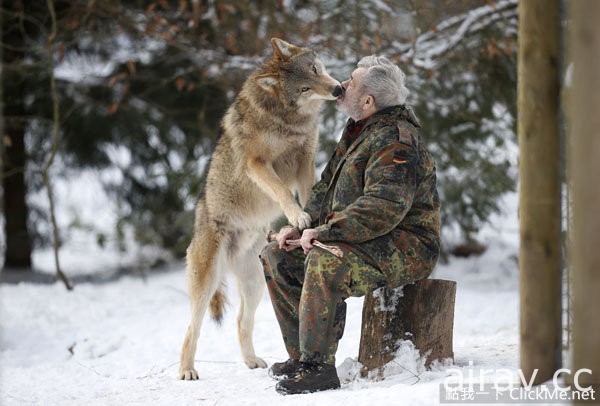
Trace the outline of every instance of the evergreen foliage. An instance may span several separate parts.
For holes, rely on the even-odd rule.
[[[112,177],[104,182],[121,209],[116,235],[122,235],[124,226],[133,226],[137,240],[171,249],[181,257],[190,238],[194,204],[201,194],[208,160],[218,136],[220,119],[250,71],[271,53],[269,39],[276,35],[291,42],[310,46],[323,55],[331,75],[341,80],[347,78],[360,57],[374,53],[385,54],[398,62],[406,73],[411,95],[409,100],[423,123],[423,133],[438,163],[439,187],[443,200],[443,219],[445,226],[458,225],[467,241],[497,208],[498,197],[515,186],[515,157],[510,158],[510,146],[515,143],[516,89],[516,1],[457,1],[421,0],[404,3],[388,0],[367,1],[309,0],[243,2],[233,1],[140,0],[103,2],[54,1],[59,25],[55,58],[61,116],[60,158],[64,168],[111,168]],[[9,139],[15,119],[24,122],[27,151],[27,182],[30,193],[43,186],[38,173],[48,151],[53,108],[50,96],[47,46],[49,17],[45,2],[18,1],[2,7],[4,53],[18,46],[22,52],[9,66],[4,62],[2,81],[6,130]],[[320,151],[317,164],[323,164],[331,154],[344,122],[331,103],[324,108]],[[31,232],[43,231],[44,214],[33,206],[29,213]],[[11,160],[11,148],[3,148],[3,163]],[[24,105],[24,113],[5,108],[15,105]],[[21,45],[13,41],[15,32],[24,41]]]

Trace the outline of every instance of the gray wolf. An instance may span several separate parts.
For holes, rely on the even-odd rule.
[[[315,52],[307,48],[295,46],[277,38],[272,38],[273,57],[255,70],[247,79],[237,97],[226,113],[221,124],[222,135],[214,151],[208,172],[204,196],[197,202],[193,238],[187,250],[187,274],[191,305],[191,319],[181,353],[179,378],[185,380],[199,379],[193,364],[202,321],[208,307],[213,318],[221,320],[226,299],[223,284],[226,269],[230,270],[236,278],[241,300],[238,318],[238,337],[244,362],[249,368],[266,367],[265,361],[255,355],[252,338],[255,312],[263,292],[265,283],[258,256],[270,224],[283,213],[291,224],[300,229],[310,227],[311,217],[301,209],[308,198],[315,179],[314,158],[318,140],[318,114],[324,100],[334,100],[343,93],[339,82],[330,76]]]

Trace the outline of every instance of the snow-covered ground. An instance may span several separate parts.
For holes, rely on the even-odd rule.
[[[362,299],[348,299],[347,327],[337,354],[338,373],[344,382],[340,390],[307,395],[281,396],[274,391],[275,383],[264,369],[249,370],[241,361],[236,335],[237,293],[233,283],[229,284],[229,307],[221,327],[208,320],[203,324],[196,361],[201,380],[186,383],[177,379],[179,352],[190,315],[182,263],[172,264],[160,270],[103,283],[79,283],[71,293],[61,284],[4,284],[0,286],[0,311],[2,327],[0,339],[0,405],[238,405],[242,404],[289,405],[432,405],[440,402],[440,386],[453,370],[477,377],[483,369],[488,369],[486,381],[491,382],[507,368],[515,373],[518,366],[518,324],[517,255],[518,235],[516,212],[517,194],[510,194],[503,199],[504,213],[493,220],[493,226],[486,226],[479,236],[489,247],[481,256],[465,259],[451,258],[449,264],[439,264],[433,277],[458,281],[454,331],[454,365],[439,365],[425,371],[417,355],[407,346],[403,347],[381,382],[356,378]],[[257,354],[270,364],[287,358],[271,304],[266,292],[257,312],[254,337]],[[91,253],[82,246],[65,247],[63,268],[67,274],[84,273],[99,263],[109,266],[123,263],[117,251],[96,249]],[[37,269],[48,272],[53,268],[52,257],[48,251],[36,252],[34,260]]]

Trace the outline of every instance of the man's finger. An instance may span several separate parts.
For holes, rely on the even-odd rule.
[[[305,239],[301,239],[301,244],[305,254],[307,254],[313,247],[313,246],[310,241],[311,240]]]
[[[283,249],[287,246],[286,239],[278,238],[277,240],[279,248],[282,249]]]

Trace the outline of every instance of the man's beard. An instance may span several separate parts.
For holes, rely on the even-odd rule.
[[[344,99],[342,102],[336,105],[337,109],[343,113],[347,114],[351,118],[356,121],[360,120],[362,116],[362,112],[360,106],[359,101],[355,100],[350,100]]]

